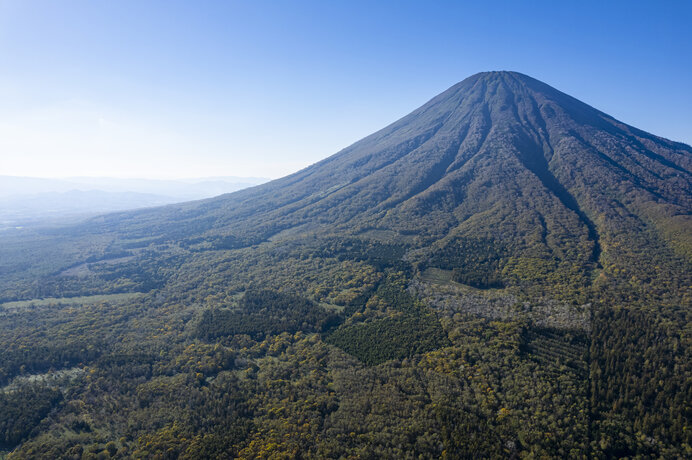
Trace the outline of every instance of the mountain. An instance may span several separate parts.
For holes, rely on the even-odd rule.
[[[128,453],[256,457],[269,455],[403,457],[412,455],[460,457],[547,456],[558,457],[689,456],[692,378],[690,336],[692,289],[692,148],[635,129],[533,78],[514,72],[486,72],[469,77],[396,122],[324,160],[285,178],[212,199],[102,216],[66,228],[3,233],[0,238],[0,295],[8,320],[0,332],[2,343],[23,343],[33,352],[9,353],[0,366],[2,380],[13,383],[27,372],[44,376],[60,368],[76,373],[56,397],[55,385],[44,383],[45,403],[27,426],[43,436],[5,440],[21,454],[80,446]],[[119,408],[114,421],[96,422],[93,416],[105,407]],[[104,435],[98,438],[70,425],[76,417]],[[74,410],[88,392],[94,403]],[[86,368],[101,380],[96,390]],[[27,323],[40,313],[40,325]]]

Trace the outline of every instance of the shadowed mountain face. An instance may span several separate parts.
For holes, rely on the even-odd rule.
[[[25,347],[0,356],[0,386],[28,369],[35,373],[87,363],[99,379],[85,386],[91,406],[73,410],[88,421],[113,408],[108,388],[118,389],[123,413],[111,423],[79,434],[79,446],[114,438],[140,457],[170,451],[203,458],[288,456],[305,453],[305,458],[405,458],[414,453],[433,458],[554,458],[685,457],[692,444],[689,403],[692,365],[692,148],[635,129],[530,77],[515,72],[487,72],[467,78],[403,118],[326,159],[285,178],[212,199],[101,216],[68,228],[0,232],[0,303],[0,314],[0,347]],[[70,447],[62,434],[26,440],[19,457]],[[30,426],[4,443],[15,447],[37,425],[57,396],[48,391]],[[53,433],[76,431],[73,413],[54,415]],[[90,304],[95,297],[116,303],[107,307]]]

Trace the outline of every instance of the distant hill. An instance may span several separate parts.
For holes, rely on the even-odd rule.
[[[75,378],[67,403],[45,402],[54,412],[31,424],[18,455],[83,446],[98,451],[111,439],[111,449],[143,456],[237,457],[390,458],[553,458],[684,457],[692,454],[692,337],[692,148],[633,128],[533,78],[514,72],[487,72],[468,77],[403,118],[322,161],[282,179],[206,200],[99,216],[71,226],[0,234],[0,297],[8,318],[0,343],[33,350],[7,354],[0,368],[7,383],[23,372],[89,366],[95,377]],[[83,296],[123,295],[119,303],[97,306]],[[106,407],[119,414],[114,421],[96,422]],[[88,420],[91,434],[74,420]],[[30,323],[39,311],[41,325]]]

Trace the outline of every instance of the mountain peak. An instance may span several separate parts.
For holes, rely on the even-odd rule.
[[[478,82],[483,82],[487,84],[492,83],[500,83],[525,85],[529,86],[539,84],[548,87],[549,86],[530,76],[516,71],[501,70],[499,71],[485,71],[474,74],[461,81],[452,87],[464,84],[474,84]]]
[[[467,78],[481,78],[492,79],[512,77],[521,78],[532,78],[526,75],[515,71],[503,70],[499,70],[495,71],[483,71],[472,75]]]
[[[432,100],[444,99],[444,96],[454,98],[468,98],[477,95],[483,96],[479,102],[487,102],[495,99],[512,97],[521,100],[522,96],[536,99],[549,100],[559,105],[573,106],[580,105],[582,110],[588,108],[595,112],[599,112],[574,98],[530,76],[514,71],[488,71],[475,74],[454,85]]]

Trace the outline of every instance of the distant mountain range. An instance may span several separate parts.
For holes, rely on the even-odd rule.
[[[57,369],[71,369],[72,380],[59,386],[29,387],[3,400],[5,411],[34,414],[21,419],[5,416],[4,444],[16,450],[16,457],[54,457],[56,452],[95,453],[149,458],[685,458],[692,456],[692,147],[636,129],[535,79],[516,72],[484,72],[463,80],[401,119],[320,162],[284,178],[209,199],[97,216],[69,226],[0,232],[0,350],[0,381],[14,390],[25,374],[53,375]]]
[[[268,181],[264,178],[221,177],[179,180],[158,180],[79,177],[60,179],[54,179],[8,176],[0,176],[0,229],[19,226],[54,224],[101,213],[157,206],[179,202],[207,198],[235,191]]]

